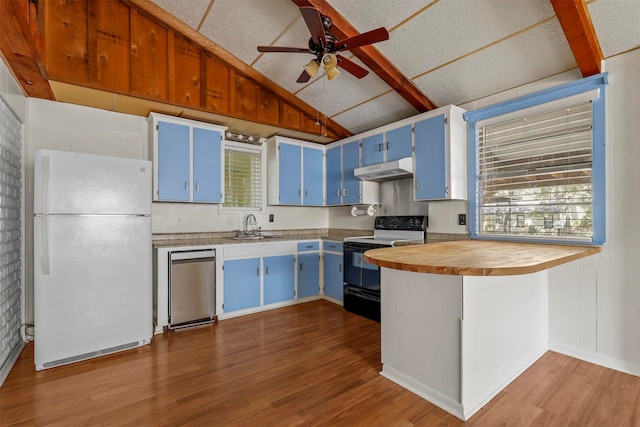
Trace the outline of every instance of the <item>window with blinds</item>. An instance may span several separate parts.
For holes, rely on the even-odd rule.
[[[478,173],[477,190],[478,234],[535,236],[553,239],[590,241],[593,233],[592,218],[592,110],[591,99],[575,104],[503,121],[499,121],[478,128],[477,144]]]
[[[225,193],[224,208],[235,208],[249,210],[260,210],[262,207],[262,164],[261,151],[248,148],[241,148],[233,146],[227,146],[225,149]]]

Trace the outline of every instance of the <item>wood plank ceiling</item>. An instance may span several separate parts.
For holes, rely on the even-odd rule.
[[[351,135],[352,131],[281,86],[249,64],[223,48],[151,0],[78,0],[71,2],[56,1],[0,0],[0,51],[28,96],[56,100],[56,93],[77,87],[113,95],[106,108],[125,110],[120,99],[141,100],[135,105],[147,105],[137,114],[145,114],[152,110],[228,124],[240,129],[249,125],[259,137],[278,133],[324,143]],[[582,76],[600,73],[603,56],[585,0],[550,0]],[[417,84],[425,73],[409,77],[374,45],[354,49],[349,51],[417,112],[426,111],[437,107]],[[360,33],[355,26],[325,0],[291,0],[295,6],[312,6],[332,19],[334,26],[332,30],[340,39]],[[435,5],[435,0],[410,16],[405,21]],[[80,92],[79,98],[88,98],[92,92]],[[356,79],[349,84],[359,84]]]

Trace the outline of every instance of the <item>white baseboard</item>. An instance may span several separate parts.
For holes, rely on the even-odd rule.
[[[388,366],[383,366],[383,370],[379,373],[381,375],[442,409],[450,413],[464,421],[465,420],[462,406],[459,402],[408,376]]]
[[[20,342],[14,349],[7,359],[3,364],[0,370],[0,388],[8,376],[10,372],[26,344],[24,342]]]
[[[560,343],[549,341],[549,349],[553,351],[591,363],[640,377],[640,365],[634,363],[626,362],[620,360],[609,356],[596,353]]]

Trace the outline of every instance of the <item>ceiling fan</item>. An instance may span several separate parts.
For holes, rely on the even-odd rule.
[[[301,13],[311,34],[308,44],[308,48],[282,47],[272,46],[257,46],[259,52],[309,53],[316,56],[306,66],[297,80],[298,84],[308,82],[310,78],[314,77],[321,64],[327,75],[328,81],[340,75],[339,66],[359,79],[367,75],[368,71],[352,61],[339,54],[338,51],[351,49],[383,41],[389,38],[388,31],[383,27],[354,36],[339,40],[329,32],[333,24],[329,17],[321,15],[317,9],[310,7],[300,7]]]

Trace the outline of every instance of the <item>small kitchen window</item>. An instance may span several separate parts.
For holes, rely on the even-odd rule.
[[[225,183],[224,210],[262,210],[263,179],[262,149],[251,147],[246,144],[236,144],[227,142],[225,145],[225,162],[224,171]]]
[[[470,172],[470,205],[470,231],[473,238],[601,244],[605,242],[605,177],[604,90],[607,74],[604,73],[561,86],[467,113],[464,118],[469,122]]]

